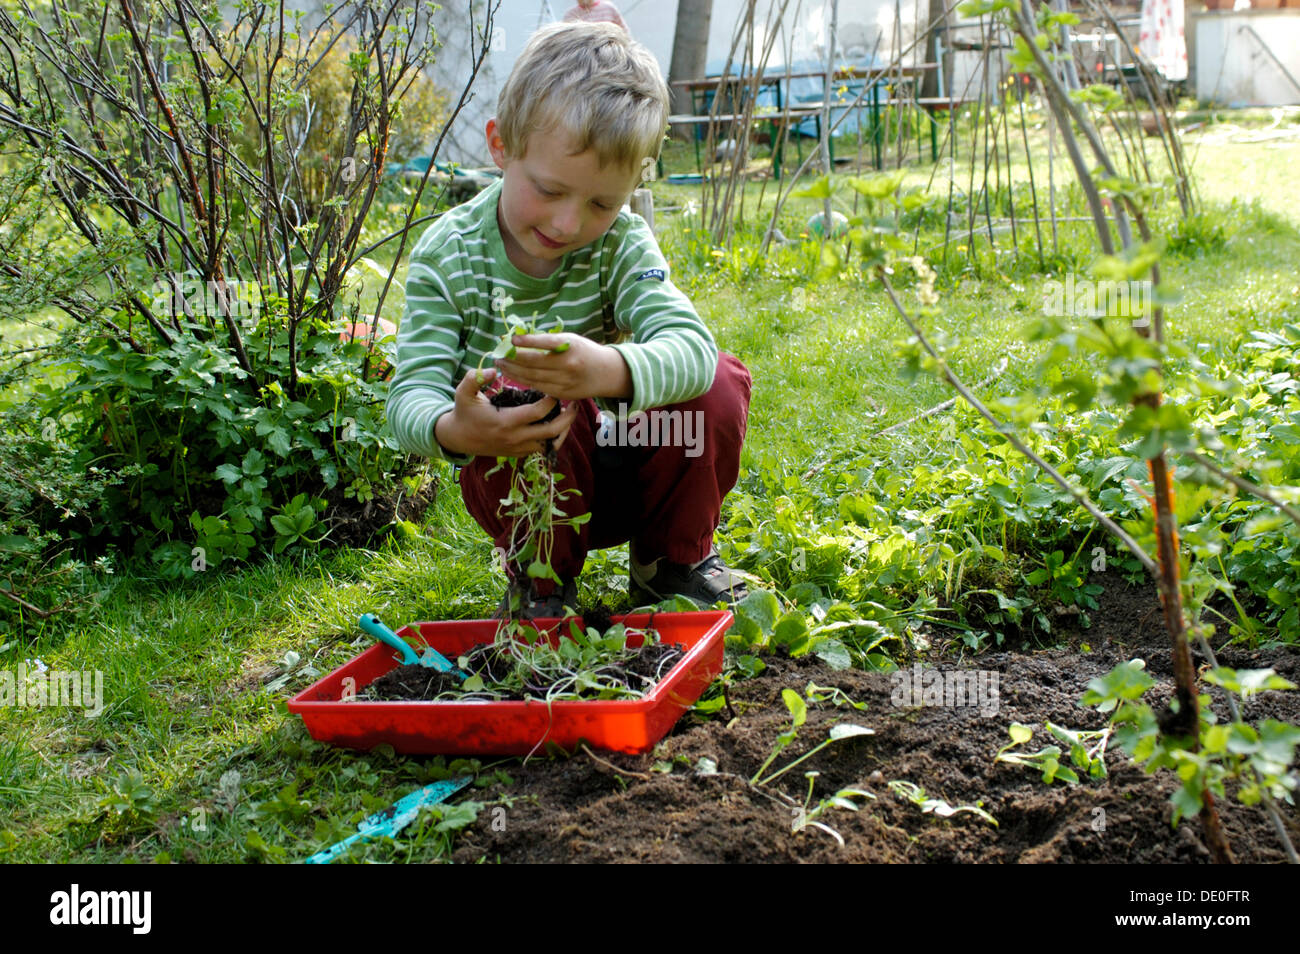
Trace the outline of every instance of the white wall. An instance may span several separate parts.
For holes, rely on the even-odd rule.
[[[1251,28],[1264,42],[1291,75],[1300,82],[1300,10],[1286,9],[1193,14],[1191,23],[1195,31],[1194,61],[1196,97],[1234,107],[1300,104],[1300,92],[1263,48]]]

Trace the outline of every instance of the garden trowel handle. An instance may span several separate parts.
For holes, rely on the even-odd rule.
[[[409,645],[386,626],[372,613],[362,614],[359,620],[359,625],[362,630],[375,638],[401,652],[403,664],[419,664],[420,658]]]

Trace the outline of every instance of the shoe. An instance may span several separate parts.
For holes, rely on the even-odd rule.
[[[631,557],[629,561],[629,595],[635,605],[668,599],[676,595],[685,596],[703,609],[711,608],[720,601],[729,607],[748,596],[747,585],[742,576],[724,563],[714,549],[704,559],[692,565],[670,563],[662,558],[644,566]]]
[[[568,580],[564,585],[547,596],[536,596],[528,585],[522,585],[512,580],[491,619],[505,619],[510,617],[512,602],[518,597],[518,605],[517,618],[528,620],[543,618],[561,618],[572,614],[572,610],[577,606],[577,589],[576,580]]]

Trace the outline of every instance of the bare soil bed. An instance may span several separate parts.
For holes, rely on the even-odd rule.
[[[732,687],[730,707],[707,721],[685,718],[653,754],[631,756],[581,752],[570,758],[536,758],[508,769],[514,784],[482,794],[511,796],[503,831],[486,811],[458,840],[454,860],[501,862],[1043,862],[1208,863],[1198,818],[1170,827],[1175,781],[1165,772],[1149,776],[1118,750],[1107,752],[1108,779],[1046,785],[1033,769],[992,761],[1013,721],[1035,726],[1033,750],[1049,743],[1044,720],[1076,729],[1100,729],[1105,717],[1077,704],[1089,681],[1135,655],[1144,658],[1163,702],[1173,692],[1169,656],[1153,590],[1131,588],[1110,577],[1090,628],[1067,636],[1071,648],[989,654],[961,662],[948,658],[923,661],[927,669],[981,669],[998,674],[998,712],[984,715],[974,706],[895,706],[890,700],[899,680],[889,674],[833,670],[815,658],[764,657],[766,672]],[[791,721],[781,690],[803,691],[810,682],[842,690],[867,709],[811,705],[798,737],[773,763],[773,771],[822,742],[835,721],[869,726],[876,734],[837,741],[768,786],[756,788],[748,782]],[[1283,853],[1262,809],[1237,803],[1231,788],[1219,807],[1238,862],[1282,862]],[[834,808],[817,818],[840,833],[845,845],[813,827],[791,830],[797,812],[778,793],[803,804],[809,769],[819,772],[812,804],[846,786],[874,793],[858,812]],[[1291,648],[1258,652],[1216,647],[1220,664],[1240,668],[1271,668],[1300,684],[1300,653]],[[998,821],[997,828],[969,812],[942,819],[890,791],[891,780],[907,780],[953,805],[979,805]],[[1300,692],[1266,692],[1246,705],[1246,721],[1273,718],[1300,724]],[[1293,842],[1300,842],[1297,809],[1283,805]],[[717,775],[695,771],[701,757],[716,763]],[[1221,693],[1213,689],[1215,711],[1228,717]]]

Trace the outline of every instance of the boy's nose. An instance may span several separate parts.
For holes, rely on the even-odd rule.
[[[570,241],[576,238],[581,230],[582,224],[581,213],[577,208],[571,205],[567,205],[558,211],[552,223],[555,239],[561,241]]]

